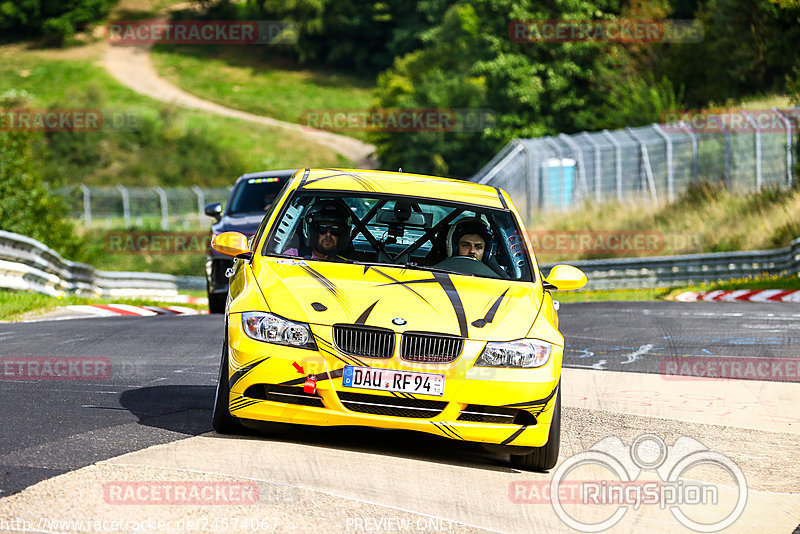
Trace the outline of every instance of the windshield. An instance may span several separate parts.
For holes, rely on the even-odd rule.
[[[253,178],[240,181],[234,191],[226,215],[258,212],[262,213],[268,210],[283,186],[280,178],[274,177],[264,177],[262,178]]]
[[[306,259],[403,266],[413,268],[438,270],[487,278],[532,281],[530,258],[513,215],[506,211],[427,199],[405,197],[302,192],[294,196],[278,217],[262,250],[262,254],[298,257]]]

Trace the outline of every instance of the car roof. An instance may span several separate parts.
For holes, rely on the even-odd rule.
[[[418,197],[461,202],[502,209],[508,209],[505,193],[498,188],[462,180],[400,172],[352,169],[309,169],[296,175],[294,180],[300,182],[297,189],[310,190],[335,190],[386,194]]]

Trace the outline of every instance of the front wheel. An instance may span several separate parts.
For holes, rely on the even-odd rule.
[[[556,396],[553,417],[548,436],[548,441],[544,446],[535,448],[532,453],[521,455],[511,455],[511,464],[515,467],[522,469],[538,471],[546,471],[553,468],[557,463],[560,446],[560,425],[561,415],[560,386]]]
[[[212,415],[212,426],[215,431],[221,434],[235,434],[245,431],[245,427],[241,424],[237,418],[231,415],[229,409],[230,395],[228,355],[228,346],[227,327],[226,331],[220,365],[220,371],[215,396],[215,400]]]

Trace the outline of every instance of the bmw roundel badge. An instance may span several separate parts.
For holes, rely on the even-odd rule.
[[[392,323],[397,326],[402,326],[408,323],[407,322],[405,319],[398,317],[396,317],[392,319]]]

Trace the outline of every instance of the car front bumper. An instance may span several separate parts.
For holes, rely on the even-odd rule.
[[[315,351],[255,341],[243,333],[240,314],[230,314],[228,330],[229,356],[230,412],[234,417],[250,420],[323,426],[346,426],[350,425],[421,431],[455,439],[493,444],[533,447],[543,446],[547,441],[559,383],[563,349],[555,345],[547,365],[536,369],[499,369],[472,366],[486,343],[467,339],[460,357],[451,364],[421,364],[402,361],[397,354],[390,359],[355,358],[338,350],[333,343],[331,326],[311,325],[319,351]],[[342,370],[345,365],[445,374],[445,387],[443,396],[395,393],[342,386]],[[310,374],[316,379],[316,392],[313,396],[303,392],[303,385]]]

